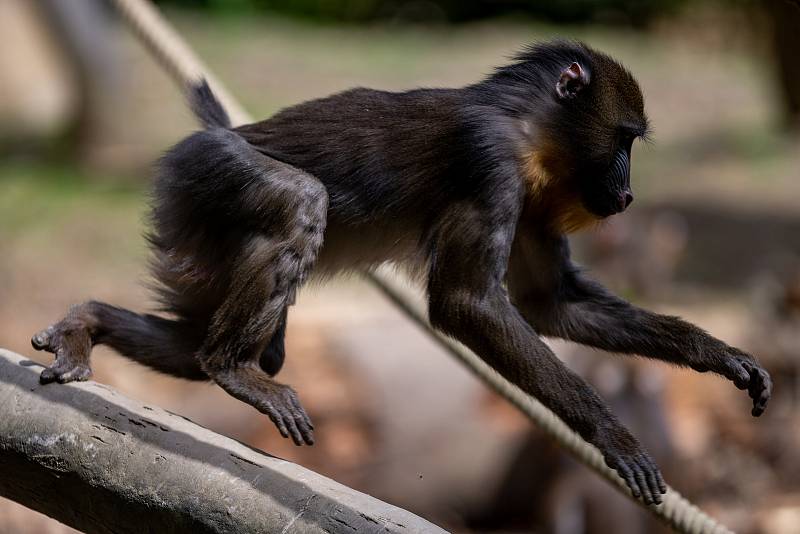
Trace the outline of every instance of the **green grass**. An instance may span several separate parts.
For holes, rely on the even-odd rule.
[[[71,214],[89,209],[103,211],[105,216],[124,217],[139,209],[144,197],[142,189],[129,185],[120,185],[119,180],[109,180],[105,177],[89,174],[70,164],[25,162],[26,161],[0,163],[0,233],[10,234],[34,227],[49,227]]]
[[[121,262],[144,255],[143,220],[146,207],[145,194],[141,188],[129,185],[120,185],[120,181],[87,173],[72,165],[18,161],[0,163],[0,250],[39,251],[43,260],[57,261],[74,253],[99,254],[112,256]]]

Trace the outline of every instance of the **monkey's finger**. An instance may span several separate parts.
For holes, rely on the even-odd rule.
[[[738,360],[732,359],[729,363],[727,377],[734,382],[734,385],[739,389],[743,390],[748,388],[750,383],[750,373]]]
[[[308,427],[313,431],[315,427],[314,426],[312,421],[308,415],[304,412],[303,411],[304,419],[304,420]]]
[[[656,471],[655,473],[657,481],[658,488],[661,495],[662,494],[663,495],[667,493],[668,489],[664,479],[660,471]]]
[[[649,490],[652,497],[652,502],[655,504],[661,504],[661,493],[657,478],[658,470],[653,461],[648,456],[644,455],[640,460],[639,464],[644,472]]]
[[[634,475],[639,486],[641,490],[643,500],[645,504],[651,504],[653,501],[653,497],[649,487],[646,480],[645,475],[642,469],[638,464],[634,462],[632,468]]]
[[[749,393],[753,400],[753,404],[752,415],[756,417],[760,416],[765,410],[771,395],[773,385],[771,378],[767,372],[759,368],[754,368],[751,372],[753,379]]]
[[[757,417],[763,414],[771,397],[771,391],[772,385],[770,380],[768,387],[763,390],[761,394],[754,407],[752,414]]]
[[[626,483],[634,497],[638,499],[641,495],[641,491],[632,471],[623,461],[617,461],[613,467]]]
[[[753,381],[748,389],[749,396],[752,398],[754,407],[755,408],[759,405],[762,398],[766,393],[768,398],[768,391],[766,385],[761,378],[754,377]]]
[[[657,466],[651,459],[657,481],[657,485],[660,493],[665,495],[667,492],[667,486],[663,478],[659,468]]]

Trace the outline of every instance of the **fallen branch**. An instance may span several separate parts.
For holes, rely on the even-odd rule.
[[[262,533],[445,532],[440,528],[404,510],[365,495],[297,465],[266,454],[204,428],[180,416],[128,398],[106,386],[93,382],[41,386],[37,380],[41,366],[19,355],[0,349],[0,494],[80,530],[91,533],[190,532],[194,534],[209,532]]]

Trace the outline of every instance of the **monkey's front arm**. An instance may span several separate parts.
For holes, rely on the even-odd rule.
[[[542,335],[558,337],[611,352],[635,354],[689,367],[701,372],[712,371],[732,381],[738,389],[747,390],[753,402],[752,415],[759,416],[763,413],[771,395],[772,381],[766,370],[761,367],[753,356],[710,335],[701,329],[676,317],[658,314],[639,308],[612,294],[598,283],[583,276],[570,260],[567,242],[561,235],[548,240],[520,234],[517,238],[510,263],[509,286],[514,301],[530,324]],[[551,265],[549,272],[536,274],[539,265]]]
[[[599,448],[609,465],[620,474],[636,497],[641,497],[645,503],[659,503],[666,487],[657,466],[637,441],[609,410],[593,389],[565,366],[540,339],[537,334],[511,303],[503,285],[507,261],[518,214],[512,199],[502,202],[492,198],[456,205],[443,215],[435,235],[429,280],[430,320],[435,327],[459,340],[475,352],[502,375],[545,404],[585,439]],[[496,210],[488,206],[497,201]]]

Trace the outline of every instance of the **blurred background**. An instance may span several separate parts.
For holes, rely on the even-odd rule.
[[[626,215],[574,240],[577,257],[602,281],[638,304],[682,316],[761,358],[777,383],[770,408],[760,420],[750,418],[748,398],[721,378],[600,353],[554,340],[551,345],[567,363],[591,381],[659,462],[669,483],[739,533],[800,533],[800,135],[800,5],[796,1],[698,0],[204,0],[164,1],[158,3],[199,54],[259,119],[291,104],[355,86],[400,90],[423,86],[458,86],[478,80],[525,43],[557,36],[579,38],[619,59],[638,76],[655,130],[654,143],[635,148],[633,182],[638,201]],[[294,385],[317,427],[317,446],[297,448],[281,438],[267,419],[215,387],[159,376],[100,348],[93,358],[96,379],[188,417],[205,426],[312,469],[423,516],[455,532],[660,533],[646,513],[573,461],[433,344],[362,280],[352,277],[304,290],[290,314],[287,364],[279,378]],[[69,305],[93,298],[144,311],[153,305],[145,289],[147,252],[143,237],[150,168],[160,153],[196,127],[175,86],[101,0],[0,0],[0,345],[47,363],[29,344],[30,334],[60,318]],[[0,533],[60,533],[72,530],[9,501],[0,500]]]

